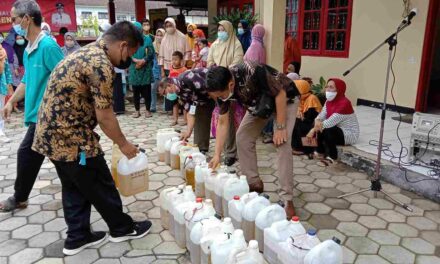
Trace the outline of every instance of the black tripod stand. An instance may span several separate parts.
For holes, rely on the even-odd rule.
[[[382,106],[381,121],[379,141],[378,148],[377,159],[375,168],[375,172],[371,180],[371,184],[370,188],[364,189],[354,192],[338,196],[338,198],[342,198],[348,196],[361,193],[368,191],[374,191],[375,198],[377,196],[377,192],[381,192],[388,198],[395,203],[401,206],[405,209],[412,212],[413,210],[406,204],[400,201],[393,198],[387,193],[383,191],[380,180],[381,161],[383,142],[384,127],[386,114],[386,107],[388,91],[390,70],[391,70],[393,51],[397,44],[397,34],[411,24],[410,19],[403,21],[398,28],[396,32],[389,36],[385,41],[381,43],[374,49],[353,66],[343,74],[343,77],[347,75],[355,68],[374,53],[384,45],[388,43],[389,47],[388,64],[387,69],[385,87],[384,98]]]

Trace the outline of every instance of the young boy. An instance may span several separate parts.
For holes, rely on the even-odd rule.
[[[199,55],[196,59],[197,65],[196,67],[203,67],[203,68],[207,67],[207,63],[209,51],[208,41],[205,39],[201,39],[198,44],[200,49]]]
[[[176,51],[172,54],[172,64],[170,68],[169,78],[176,78],[182,73],[186,71],[188,69],[184,66],[182,66],[183,56],[182,52]],[[166,99],[172,102],[173,110],[172,109],[173,115],[173,121],[171,125],[174,126],[178,124],[179,109],[179,105],[177,95],[172,93],[167,94]],[[186,111],[184,111],[184,124],[182,125],[186,125]]]

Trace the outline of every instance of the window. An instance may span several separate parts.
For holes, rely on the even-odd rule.
[[[349,53],[350,32],[351,28],[352,4],[354,0],[288,0],[286,10],[286,32],[297,38],[300,44],[303,55],[336,57],[348,57]]]
[[[82,11],[81,13],[81,17],[84,19],[86,19],[92,16],[92,12]]]
[[[108,13],[104,12],[98,12],[98,19],[108,19]]]
[[[116,20],[119,21],[125,21],[126,20],[126,16],[124,15],[117,15]]]
[[[131,18],[130,16],[131,21],[136,21],[136,17],[132,15]]]

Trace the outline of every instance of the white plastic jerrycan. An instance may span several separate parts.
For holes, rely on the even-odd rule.
[[[180,135],[172,128],[166,128],[164,129],[159,129],[156,135],[157,150],[159,157],[159,161],[165,161],[165,144],[167,140],[174,137],[178,137]]]
[[[330,240],[327,240],[321,243],[308,252],[304,259],[304,264],[343,264],[343,253],[341,245],[340,246],[341,242],[338,238],[334,237]]]
[[[280,249],[278,255],[279,260],[283,264],[288,264],[295,263],[302,264],[304,263],[304,259],[307,254],[311,250],[320,243],[320,242],[316,235],[316,230],[312,229],[308,229],[307,234],[300,235],[293,237],[289,237],[286,241],[279,244]]]
[[[176,187],[172,187],[164,190],[160,193],[160,198],[159,196],[160,203],[160,207],[161,223],[162,227],[166,229],[169,229],[169,216],[168,205],[169,201],[168,201],[170,193],[177,190],[177,188]]]
[[[213,201],[213,205],[214,204],[215,196],[215,189],[216,179],[218,175],[219,174],[211,169],[208,169],[208,173],[205,176],[205,195],[206,199],[209,199]]]
[[[255,220],[255,237],[259,244],[259,249],[262,253],[264,249],[264,229],[269,227],[275,222],[281,221],[286,219],[285,209],[277,203],[269,206],[260,211],[257,216]]]
[[[176,208],[181,204],[187,202],[195,202],[196,197],[195,196],[191,186],[187,184],[183,189],[176,193],[172,193],[170,196],[168,209],[170,213],[169,222],[169,231],[173,236],[175,235],[175,231],[174,229],[175,225],[174,221],[174,217],[176,213]]]
[[[167,165],[170,165],[171,163],[171,153],[170,153],[172,145],[176,142],[177,142],[181,139],[178,137],[174,137],[169,139],[168,139],[165,144],[164,157],[165,155],[164,160]]]
[[[298,216],[294,216],[290,221],[284,219],[280,221],[273,223],[270,228],[264,228],[264,255],[266,259],[269,263],[279,263],[278,257],[279,247],[279,243],[284,242],[288,239],[287,238],[305,234],[306,231],[300,222]]]
[[[249,193],[249,186],[247,181],[246,176],[243,175],[239,177],[232,177],[225,182],[223,189],[222,202],[222,206],[224,217],[229,216],[228,204],[233,198],[233,197],[237,195],[241,197],[243,195],[247,193]]]
[[[230,237],[227,236],[227,239],[219,240],[214,241],[211,247],[211,260],[212,264],[224,264],[225,262],[233,252],[238,252],[243,251],[247,248],[247,244],[244,238],[243,231],[240,229],[236,229]]]
[[[177,206],[175,210],[174,219],[174,228],[175,238],[176,242],[179,247],[184,248],[187,246],[186,243],[186,220],[185,216],[190,215],[193,210],[200,207],[200,205],[202,202],[202,198],[196,198],[195,202],[191,201],[182,203]]]
[[[262,195],[257,197],[246,203],[242,212],[242,227],[244,234],[245,238],[247,241],[254,240],[255,238],[255,220],[258,213],[270,205],[270,202],[268,198],[264,194]]]
[[[196,147],[192,145],[187,143],[186,145],[181,148],[179,153],[180,165],[180,170],[182,178],[185,178],[185,170],[184,166],[186,161],[187,161],[187,157],[191,156],[196,153],[200,153],[198,147]]]
[[[216,226],[220,226],[221,222],[221,220],[214,216],[202,220],[196,223],[192,229],[190,235],[190,239],[188,244],[187,245],[188,251],[189,249],[191,262],[193,264],[200,264],[201,262],[201,248],[200,241],[204,233],[209,227]]]
[[[202,161],[203,162],[198,162],[196,163],[195,172],[195,193],[197,197],[205,197],[205,177],[206,179],[208,173],[209,173],[208,165],[207,163]]]
[[[189,244],[189,242],[191,231],[195,224],[203,219],[208,218],[215,215],[215,210],[210,199],[206,199],[203,203],[197,205],[197,207],[191,212],[185,214],[186,224],[185,222],[186,228],[186,236],[187,244]]]
[[[227,239],[232,235],[234,231],[234,227],[233,226],[230,218],[224,218],[223,222],[219,226],[215,227],[211,230],[205,235],[201,238],[201,263],[204,264],[212,263],[211,260],[211,250],[212,244],[216,242],[217,241],[222,241]],[[217,231],[220,230],[220,232]]]
[[[222,205],[223,205],[222,201],[222,197],[225,183],[230,179],[235,177],[237,177],[234,170],[231,174],[226,171],[222,171],[224,172],[219,173],[216,178],[215,189],[214,188],[215,194],[215,200],[214,204],[216,211],[218,214],[223,216],[223,210]]]
[[[187,144],[186,142],[182,141],[177,141],[172,144],[170,151],[170,165],[172,169],[179,170],[180,168],[180,157],[179,152],[180,154],[180,149]]]
[[[255,240],[251,240],[248,247],[245,251],[240,253],[236,255],[235,260],[236,260],[235,264],[265,264],[263,256],[259,251],[259,249],[258,242]]]
[[[244,206],[240,199],[240,196],[236,195],[237,196],[234,196],[233,200],[229,201],[228,206],[228,214],[232,221],[233,225],[236,229],[241,229],[242,217],[242,213]]]
[[[143,152],[139,152],[136,157],[129,160],[126,156],[123,156],[118,163],[118,176],[119,190],[121,194],[125,196],[129,196],[148,190],[149,184],[148,176],[149,178],[148,161],[147,156]]]

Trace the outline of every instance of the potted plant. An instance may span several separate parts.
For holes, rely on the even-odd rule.
[[[318,98],[323,106],[326,100],[325,91],[325,87],[327,83],[327,81],[321,76],[319,80],[319,83],[313,84],[311,86],[311,92],[318,97]]]
[[[216,27],[220,21],[225,20],[231,22],[233,26],[235,31],[237,30],[238,24],[242,19],[247,20],[249,24],[249,27],[252,28],[258,21],[258,14],[253,14],[247,11],[238,9],[230,12],[226,14],[223,14],[213,17],[213,23]],[[211,35],[212,36],[216,36],[217,30],[217,28],[214,29]]]

